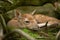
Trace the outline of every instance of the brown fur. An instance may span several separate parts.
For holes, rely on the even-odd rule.
[[[9,21],[7,25],[11,27],[22,28],[27,28],[32,29],[37,28],[37,23],[33,17],[33,15],[29,14],[21,14],[22,19],[21,17],[20,19],[17,17],[15,17]],[[27,25],[25,22],[26,17],[28,19],[29,23]],[[18,16],[20,16],[19,14]],[[18,20],[19,20],[19,21],[18,22]]]
[[[10,20],[7,25],[11,27],[20,28],[25,28],[34,29],[38,29],[38,24],[37,26],[38,22],[37,24],[38,21],[41,25],[41,23],[46,23],[48,20],[48,24],[54,25],[53,24],[55,25],[59,23],[59,20],[55,18],[47,16],[40,14],[36,14],[34,15],[26,13],[27,14],[22,14],[17,11],[16,10],[16,14],[15,17]],[[28,22],[29,20],[29,23],[26,23],[26,19],[25,21],[26,18]],[[33,13],[35,12],[34,10]]]
[[[51,25],[55,24],[55,25],[60,23],[59,20],[53,17],[50,17],[45,15],[39,14],[35,14],[34,17],[35,18],[37,22],[42,23],[46,23],[48,20],[48,24],[52,24]]]

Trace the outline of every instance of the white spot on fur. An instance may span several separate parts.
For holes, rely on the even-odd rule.
[[[38,24],[39,27],[41,27],[45,26],[46,23],[42,23]]]
[[[40,27],[42,27],[46,25],[46,23],[41,23],[37,25]],[[47,26],[48,26],[52,25],[48,23]]]

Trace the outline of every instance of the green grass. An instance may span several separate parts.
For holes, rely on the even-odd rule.
[[[34,38],[39,38],[36,40],[55,40],[55,36],[57,36],[52,34],[55,33],[57,32],[56,29],[52,29],[54,30],[50,29],[48,31],[49,37],[46,38],[43,34],[43,36],[41,36],[36,32],[29,30],[25,28],[26,29],[21,29],[26,33],[30,35],[30,36]],[[22,38],[17,38],[17,40],[19,39],[22,40],[28,40],[24,37],[20,37]],[[44,30],[44,32],[45,32],[45,31]],[[15,34],[14,35],[15,37]],[[14,38],[14,37],[13,36],[13,38]]]
[[[35,32],[31,31],[27,29],[23,29],[23,31],[27,33],[33,37],[35,37],[35,38],[40,36]]]
[[[42,36],[39,36],[37,32],[34,32],[27,29],[23,29],[24,32],[28,33],[30,36],[34,37],[34,38],[41,37],[40,39],[37,40],[55,40],[55,35],[53,35],[53,32],[48,31],[48,33],[50,36],[49,38],[42,38]],[[44,37],[44,36],[43,37]]]

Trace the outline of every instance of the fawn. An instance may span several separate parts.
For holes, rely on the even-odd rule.
[[[36,21],[33,16],[33,15],[27,13],[23,14],[22,14],[17,10],[16,9],[15,17],[10,20],[7,24],[7,26],[11,27],[20,28],[26,28],[36,30],[38,29],[38,26]],[[32,12],[32,13],[33,14],[35,11]]]
[[[31,14],[29,13],[23,14],[19,13],[16,9],[16,13],[14,18],[9,21],[7,25],[10,26],[22,28],[26,28],[33,29],[35,30],[40,28],[41,27],[45,26],[47,24],[47,26],[55,26],[60,23],[60,21],[58,19],[44,15],[40,14],[35,14],[35,15],[33,14],[37,11],[35,9]],[[48,22],[49,23],[47,23],[47,22]]]

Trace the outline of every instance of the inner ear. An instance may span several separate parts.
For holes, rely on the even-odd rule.
[[[18,18],[19,14],[19,13],[20,12],[16,11],[16,15]]]
[[[21,13],[17,10],[14,12],[16,12],[15,15],[15,17],[21,17]]]

